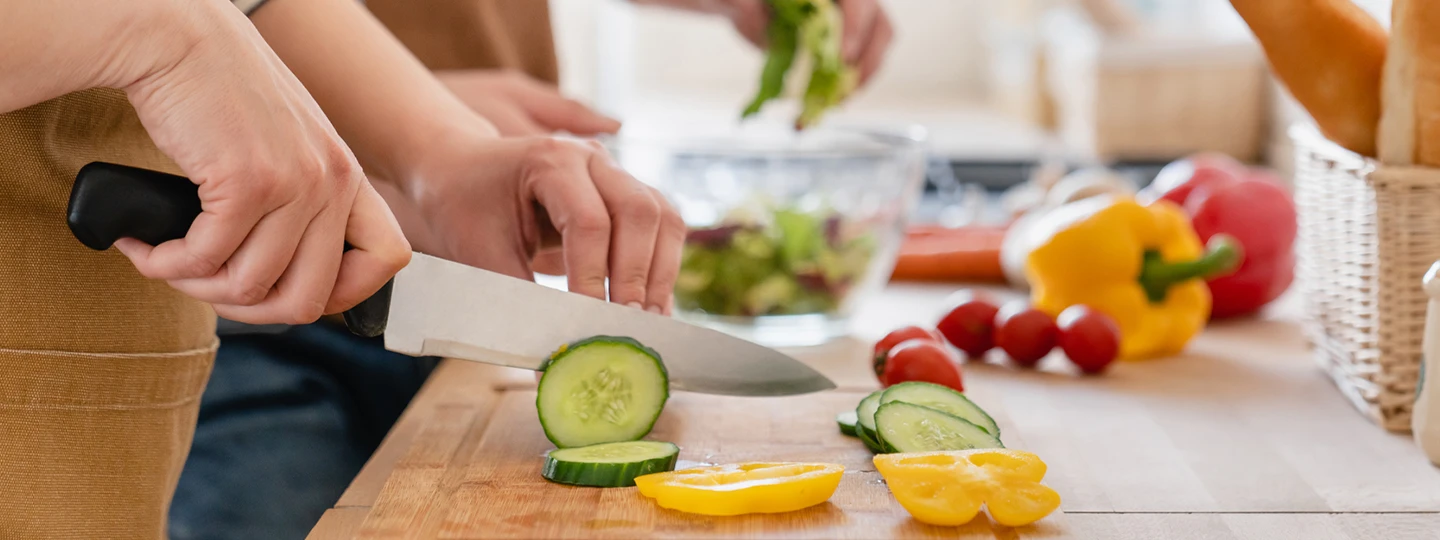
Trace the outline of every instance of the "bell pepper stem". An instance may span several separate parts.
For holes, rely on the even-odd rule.
[[[1205,253],[1197,259],[1186,261],[1164,261],[1158,251],[1149,251],[1145,253],[1139,281],[1151,302],[1159,303],[1164,301],[1171,286],[1193,279],[1205,279],[1225,275],[1235,270],[1243,260],[1243,249],[1236,239],[1228,235],[1214,235],[1207,244]]]

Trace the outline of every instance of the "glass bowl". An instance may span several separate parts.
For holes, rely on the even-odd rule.
[[[922,131],[916,128],[891,132],[844,129],[781,130],[721,136],[653,137],[622,135],[605,141],[616,159],[629,173],[664,192],[690,227],[675,292],[677,316],[769,346],[813,346],[848,333],[848,318],[858,302],[882,288],[893,268],[903,236],[904,223],[923,190],[925,162]]]

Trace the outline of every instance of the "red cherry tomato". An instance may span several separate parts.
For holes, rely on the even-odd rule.
[[[1059,336],[1059,330],[1055,322],[1048,314],[1033,308],[1023,301],[1007,303],[997,314],[994,343],[1008,354],[1012,360],[1023,367],[1033,367],[1056,346]]]
[[[1065,309],[1058,318],[1060,333],[1059,342],[1060,346],[1073,363],[1085,373],[1101,373],[1117,358],[1120,347],[1120,329],[1111,317],[1088,307],[1078,305]]]
[[[971,291],[962,291],[951,297],[952,310],[941,319],[937,325],[937,329],[949,342],[972,358],[981,357],[994,346],[993,336],[995,317],[999,309],[992,301]]]
[[[921,381],[934,383],[949,387],[957,391],[963,391],[962,379],[957,356],[942,344],[929,339],[912,339],[902,343],[891,350],[886,361],[883,379],[890,385],[911,381]]]
[[[887,357],[890,350],[901,343],[913,339],[927,339],[940,343],[944,339],[935,331],[926,329],[916,326],[907,326],[892,331],[875,344],[872,356],[873,368],[877,378],[883,386],[888,386],[884,378],[884,369]]]

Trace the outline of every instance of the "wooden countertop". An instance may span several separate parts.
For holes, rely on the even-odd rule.
[[[1011,530],[981,518],[956,530],[913,522],[889,495],[860,443],[837,434],[832,418],[876,386],[865,359],[868,344],[891,327],[932,321],[953,286],[895,285],[862,309],[856,320],[857,337],[795,354],[835,380],[840,390],[810,396],[750,399],[678,394],[672,398],[654,436],[682,445],[682,461],[821,460],[846,464],[847,477],[829,504],[800,512],[766,517],[702,518],[661,510],[629,489],[585,489],[549,484],[538,476],[542,455],[549,447],[535,419],[532,374],[461,361],[444,362],[349,489],[311,532],[310,539],[369,538],[713,537],[858,538],[899,537],[1138,539],[1440,539],[1440,473],[1405,436],[1386,433],[1356,413],[1315,365],[1293,320],[1293,301],[1285,301],[1261,320],[1215,325],[1194,342],[1184,357],[1119,365],[1104,377],[1079,377],[1067,371],[1060,357],[1048,359],[1040,372],[993,364],[965,365],[966,393],[998,419],[1008,446],[1036,452],[1050,464],[1047,482],[1063,496],[1062,510],[1032,526]]]

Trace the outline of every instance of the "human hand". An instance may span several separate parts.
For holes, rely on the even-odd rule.
[[[598,113],[578,102],[565,97],[554,87],[517,71],[483,70],[447,70],[434,73],[444,84],[469,107],[490,121],[502,136],[527,136],[546,135],[562,132],[585,136],[617,132],[621,126],[619,122]]]
[[[187,295],[214,304],[219,316],[247,323],[309,323],[326,314],[346,310],[371,295],[409,261],[410,248],[386,205],[365,179],[354,157],[315,102],[239,11],[224,1],[177,2],[168,28],[191,38],[173,64],[122,87],[157,145],[198,186],[203,209],[185,237],[152,247],[132,238],[115,243],[144,276],[164,280]],[[355,249],[341,254],[347,240]]]
[[[843,14],[843,24],[842,51],[845,62],[859,69],[861,85],[867,82],[879,69],[894,37],[894,29],[889,17],[879,0],[835,0]],[[765,46],[770,13],[766,0],[711,0],[704,0],[705,5],[712,5],[711,11],[716,11],[730,18],[737,31],[757,46]]]
[[[412,208],[402,220],[419,251],[524,279],[534,279],[533,259],[541,248],[559,244],[570,291],[601,299],[608,299],[613,302],[668,315],[686,229],[678,214],[657,191],[624,173],[597,143],[545,137],[454,140],[425,158],[413,177],[395,181],[400,190],[383,190],[391,200],[402,193],[405,199],[394,206]]]

